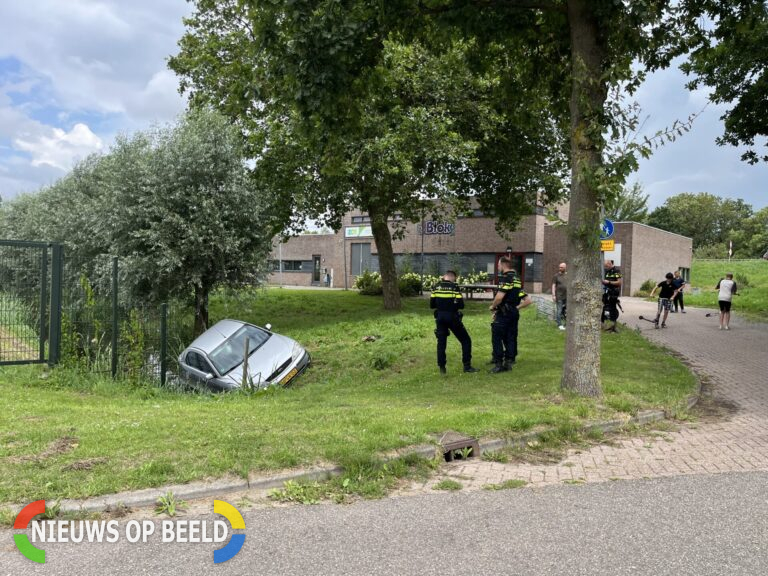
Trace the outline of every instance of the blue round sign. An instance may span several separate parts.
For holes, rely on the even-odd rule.
[[[600,239],[603,240],[609,239],[613,235],[614,229],[613,222],[607,219],[604,219],[601,226],[600,235]]]

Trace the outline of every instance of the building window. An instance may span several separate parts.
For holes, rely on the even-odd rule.
[[[302,271],[303,261],[287,260],[282,260],[282,271]],[[280,260],[272,260],[272,272],[280,272]]]
[[[357,224],[370,223],[370,217],[366,216],[352,216],[351,220],[352,224]]]
[[[361,274],[367,270],[371,270],[371,243],[351,243],[351,275],[356,276]]]
[[[459,219],[470,218],[479,218],[486,217],[486,214],[480,209],[473,209],[459,215],[458,216]]]

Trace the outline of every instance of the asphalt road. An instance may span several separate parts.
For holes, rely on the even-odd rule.
[[[130,544],[122,537],[116,544],[45,544],[47,563],[39,566],[26,559],[14,548],[11,529],[0,531],[0,575],[40,574],[45,575],[175,574],[182,575],[234,574],[251,575],[496,575],[500,574],[635,575],[758,575],[768,573],[768,471],[611,482],[588,485],[570,485],[488,492],[441,493],[343,505],[296,506],[245,510],[245,546],[232,560],[214,566],[213,550],[222,545],[165,543],[151,537],[147,544]],[[222,518],[212,514],[201,517],[210,521]]]

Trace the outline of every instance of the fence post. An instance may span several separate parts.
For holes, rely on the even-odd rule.
[[[111,351],[111,372],[113,380],[116,377],[118,364],[118,332],[119,328],[118,313],[118,290],[119,286],[118,279],[118,257],[113,257],[112,262],[112,328]]]
[[[160,378],[161,386],[165,386],[166,382],[167,360],[167,326],[168,306],[166,302],[161,305],[160,330]]]
[[[48,326],[47,314],[48,300],[47,288],[48,286],[48,245],[41,249],[40,304],[39,305],[40,318],[39,335],[39,361],[45,362],[45,352],[46,334]]]
[[[52,366],[58,363],[60,359],[61,325],[62,307],[62,286],[63,264],[63,248],[61,244],[52,243],[51,289],[51,297],[49,331],[49,365]]]

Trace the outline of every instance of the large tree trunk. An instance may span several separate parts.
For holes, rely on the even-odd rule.
[[[195,337],[203,333],[208,327],[209,322],[208,307],[209,288],[201,285],[195,285],[195,316],[194,335]]]
[[[570,104],[572,177],[568,234],[569,289],[567,306],[568,314],[568,327],[561,387],[582,395],[598,396],[602,393],[600,377],[600,358],[601,348],[600,317],[601,307],[599,233],[600,214],[597,190],[598,170],[602,164],[601,116],[607,95],[607,88],[602,68],[606,48],[600,41],[597,21],[593,12],[591,0],[568,0],[568,9],[572,56],[572,91]]]
[[[380,272],[382,280],[384,308],[388,310],[401,310],[401,303],[398,280],[392,244],[392,235],[387,220],[387,216],[369,208],[368,213],[371,220],[372,231],[378,252]]]

